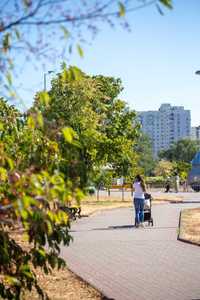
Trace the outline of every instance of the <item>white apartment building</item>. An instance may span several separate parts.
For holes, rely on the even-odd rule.
[[[191,134],[191,121],[190,110],[185,110],[183,106],[172,106],[168,103],[166,103],[161,105],[158,111],[150,111],[138,112],[138,116],[141,123],[143,132],[149,136],[152,142],[152,146],[154,157],[156,157],[161,150],[169,148],[171,144],[181,139],[186,138],[190,138]]]
[[[191,127],[191,139],[194,140],[200,140],[200,126],[196,126],[198,127]]]

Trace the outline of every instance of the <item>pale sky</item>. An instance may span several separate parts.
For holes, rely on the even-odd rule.
[[[89,46],[84,45],[84,59],[75,54],[70,57],[70,64],[79,66],[85,73],[107,75],[121,78],[123,83],[124,89],[121,98],[127,102],[130,107],[138,111],[149,110],[157,110],[161,103],[170,103],[173,105],[182,105],[187,109],[191,109],[192,125],[200,125],[199,101],[200,97],[200,76],[194,74],[200,67],[200,0],[174,0],[174,9],[171,11],[165,10],[165,15],[161,16],[154,7],[145,8],[130,15],[128,19],[132,29],[131,34],[119,27],[112,29],[104,25],[100,32]],[[34,70],[30,63],[28,64],[20,76],[23,81],[23,85],[27,90],[21,89],[24,100],[30,106],[34,93],[39,89],[43,89],[43,71]],[[58,72],[60,62],[58,58],[57,64],[46,66],[46,70],[54,70]],[[53,74],[52,73],[47,79],[48,88]]]

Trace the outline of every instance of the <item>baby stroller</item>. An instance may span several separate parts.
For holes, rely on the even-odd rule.
[[[151,212],[152,202],[152,198],[151,194],[147,193],[144,194],[145,198],[144,211],[144,222],[148,222],[148,225],[152,224],[150,225],[153,226],[153,220]]]

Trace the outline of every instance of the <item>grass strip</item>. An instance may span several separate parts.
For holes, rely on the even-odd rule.
[[[200,208],[195,208],[191,209],[185,209],[181,211],[180,220],[179,234],[178,238],[179,240],[194,244],[200,246]]]

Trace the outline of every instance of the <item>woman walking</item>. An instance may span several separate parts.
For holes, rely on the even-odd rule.
[[[144,192],[145,194],[146,190],[145,184],[143,179],[140,175],[136,175],[133,185],[134,191],[134,198],[135,216],[135,226],[138,227],[140,227],[138,226],[144,227],[144,203],[145,197]]]

